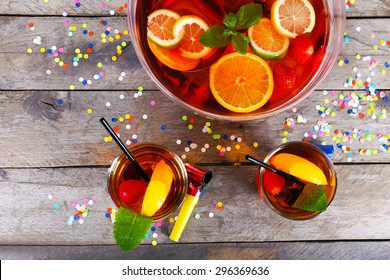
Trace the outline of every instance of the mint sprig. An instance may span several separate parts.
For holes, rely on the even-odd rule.
[[[118,211],[116,215],[116,219],[113,230],[114,237],[117,243],[122,250],[126,252],[136,247],[141,243],[150,227],[153,221],[151,218],[143,216],[139,214],[132,210],[128,209],[124,207],[119,207]]]
[[[240,31],[250,28],[249,27],[258,23],[262,17],[263,10],[261,4],[252,3],[243,5],[236,14],[231,12],[224,17],[223,22],[224,26],[220,25],[214,25],[205,32],[201,38],[200,42],[207,47],[214,48],[219,48],[226,47],[231,41],[234,48],[241,54],[245,54],[248,48],[249,44],[249,38]]]
[[[312,184],[308,184],[306,185],[305,185],[302,191],[295,202],[294,201],[293,207],[304,210],[309,211],[324,211],[327,209],[327,205],[326,192],[323,186],[321,185]]]

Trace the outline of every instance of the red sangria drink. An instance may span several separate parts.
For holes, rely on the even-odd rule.
[[[173,214],[179,207],[184,199],[188,189],[188,176],[184,164],[178,156],[164,147],[154,144],[148,143],[146,144],[137,144],[131,147],[130,151],[141,167],[149,177],[150,181],[146,182],[130,160],[123,154],[114,160],[109,170],[108,185],[108,190],[111,197],[117,207],[124,207],[130,209],[143,216],[149,217],[155,221],[163,219]]]
[[[258,192],[266,204],[277,213],[285,217],[296,220],[303,220],[312,218],[325,211],[334,198],[336,192],[337,182],[336,173],[333,165],[328,155],[315,145],[304,142],[290,142],[282,145],[266,156],[264,162],[277,170],[284,172],[295,177],[297,181],[282,176],[276,173],[261,167],[258,171],[256,180]]]
[[[189,109],[209,117],[230,120],[249,120],[268,116],[291,107],[311,93],[327,74],[337,58],[343,36],[345,21],[345,3],[341,0],[262,0],[258,1],[206,0],[141,0],[129,2],[129,17],[130,32],[135,49],[141,63],[161,90],[164,93]]]

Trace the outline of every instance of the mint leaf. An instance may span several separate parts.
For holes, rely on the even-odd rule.
[[[248,28],[253,25],[257,24],[260,20],[263,12],[261,4],[251,3],[253,4],[247,4],[242,6],[236,14],[230,13],[224,17],[223,22],[225,26],[217,25],[211,26],[202,36],[200,42],[205,46],[211,48],[219,48],[226,47],[232,40],[233,47],[241,54],[246,54],[249,44],[249,38],[245,35],[237,31]]]
[[[262,9],[262,5],[253,3],[251,4],[247,4],[242,6],[236,14],[237,19],[237,23],[235,27],[235,30],[245,29],[249,27],[258,23],[262,17],[263,10]]]
[[[236,36],[238,32],[235,31],[231,29],[227,28],[226,28],[223,33],[223,34],[225,37]]]
[[[141,243],[150,227],[153,221],[152,219],[148,217],[142,216],[134,211],[120,206],[116,215],[116,219],[113,230],[114,237],[117,243],[122,250],[126,252],[136,247]]]
[[[246,54],[249,44],[249,38],[241,33],[237,33],[235,37],[234,35],[232,38],[232,44],[234,48],[238,53],[242,54]]]
[[[231,38],[224,35],[225,27],[220,25],[214,25],[208,29],[202,36],[200,40],[201,43],[207,47],[212,48],[219,48],[227,46],[230,42]]]
[[[319,185],[312,184],[308,184],[304,186],[302,191],[295,202],[294,201],[293,207],[308,211],[325,211],[327,208],[326,192],[323,186]]]
[[[227,27],[233,30],[234,29],[235,29],[237,22],[237,18],[235,14],[234,16],[234,14],[230,12],[228,15],[226,15],[223,21],[223,22],[225,25]]]

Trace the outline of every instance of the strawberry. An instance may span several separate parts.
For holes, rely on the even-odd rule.
[[[290,41],[290,47],[289,45],[288,55],[297,62],[301,64],[308,62],[312,59],[314,52],[314,45],[311,39],[303,35],[298,35],[298,36]]]
[[[271,171],[267,170],[265,170],[263,174],[263,183],[264,187],[268,193],[272,195],[276,195],[281,192],[285,184],[286,180],[285,178]]]
[[[296,79],[296,72],[294,69],[282,64],[279,63],[275,65],[274,70],[274,83],[281,89],[290,89],[294,87]]]
[[[321,47],[314,55],[312,60],[311,61],[312,66],[315,71],[319,68],[323,60],[325,53],[325,49],[322,45]]]
[[[135,203],[142,197],[144,196],[146,189],[146,184],[143,183],[139,181],[131,179],[132,180],[127,180],[122,182],[119,187],[118,193],[121,200],[127,205]]]

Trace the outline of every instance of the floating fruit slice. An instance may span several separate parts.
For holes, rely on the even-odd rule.
[[[153,216],[161,207],[165,201],[169,193],[171,186],[173,178],[173,174],[171,168],[162,160],[157,163],[154,169],[149,183],[147,187],[142,205],[141,215],[146,216]]]
[[[179,14],[173,11],[166,9],[160,9],[153,12],[148,16],[147,27],[147,35],[154,43],[163,48],[170,49],[178,45],[183,38],[183,35],[176,37],[173,34],[173,27],[176,21],[180,18]]]
[[[137,180],[136,180],[130,179],[132,180],[127,180],[122,182],[119,187],[118,194],[119,192],[119,196],[124,203],[128,205],[134,203],[135,203],[143,197],[145,193],[146,189],[146,184],[143,183]]]
[[[292,154],[286,153],[279,153],[271,158],[270,162],[275,168],[285,172],[294,176],[301,180],[315,184],[322,185],[327,185],[327,180],[322,170],[318,166],[307,160],[301,157]]]
[[[276,195],[280,193],[283,188],[285,184],[286,180],[285,178],[273,172],[268,170],[264,170],[263,177],[263,184],[266,191],[272,195]]]
[[[248,35],[252,49],[256,54],[265,59],[272,60],[276,60],[282,58],[286,54],[289,47],[289,38],[277,32],[273,27],[270,19],[266,18],[262,18],[258,24],[251,26],[248,30]]]
[[[253,111],[263,106],[271,96],[274,85],[272,72],[268,64],[261,58],[255,54],[247,53],[244,55],[237,53],[232,53],[222,57],[214,64],[210,68],[210,88],[215,99],[224,107],[229,110],[236,112],[245,113]]]
[[[210,53],[212,49],[207,47],[200,43],[200,40],[205,31],[209,28],[208,24],[200,17],[191,15],[187,15],[179,18],[175,23],[173,27],[173,33],[174,37],[178,38],[182,38],[179,47],[182,56],[187,58],[196,59],[202,58],[206,56]]]
[[[298,35],[311,32],[315,25],[315,12],[313,7],[308,0],[276,0],[273,4],[271,8],[271,20],[274,27],[276,31],[285,36],[292,38],[294,38]]]
[[[172,69],[182,71],[187,71],[193,69],[198,66],[199,62],[200,64],[200,59],[192,59],[186,58],[181,55],[179,50],[177,48],[169,50],[160,47],[154,43],[148,38],[148,45],[152,52],[160,62]]]

